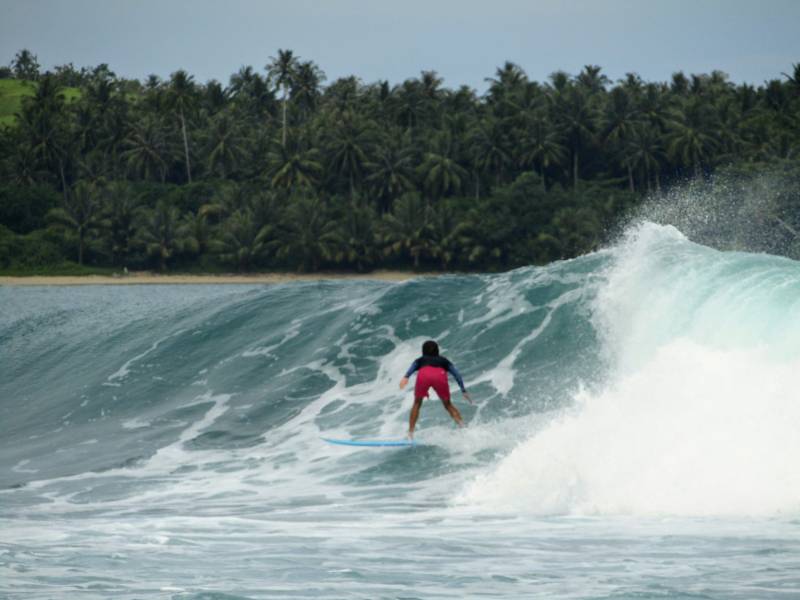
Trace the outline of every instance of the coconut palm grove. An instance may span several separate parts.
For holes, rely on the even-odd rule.
[[[800,230],[800,64],[776,67],[776,77],[758,86],[732,83],[722,71],[699,75],[676,72],[668,82],[646,82],[634,73],[612,83],[598,66],[589,65],[576,75],[556,70],[544,83],[530,80],[521,66],[507,61],[488,77],[484,95],[466,86],[450,88],[431,70],[396,85],[345,77],[329,82],[318,64],[281,48],[260,67],[243,66],[225,83],[199,81],[181,69],[165,80],[153,75],[144,81],[119,77],[106,65],[79,69],[68,63],[43,73],[33,52],[22,49],[0,73],[0,270],[7,273],[104,272],[126,268],[184,272],[292,270],[369,271],[376,268],[493,271],[577,256],[601,246],[617,223],[650,196],[687,181],[778,172],[793,181],[761,217],[769,231],[756,250],[800,255],[800,244],[793,243]]]

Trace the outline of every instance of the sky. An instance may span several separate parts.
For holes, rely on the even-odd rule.
[[[9,64],[18,50],[26,48],[36,54],[43,69],[71,62],[77,67],[107,63],[118,76],[142,79],[153,73],[165,78],[178,69],[186,69],[199,83],[214,79],[227,84],[229,76],[248,64],[261,71],[279,49],[290,49],[303,60],[312,60],[326,73],[328,84],[339,77],[355,75],[367,84],[386,79],[393,84],[418,76],[422,70],[435,70],[449,89],[467,85],[482,93],[498,67],[508,60],[522,67],[532,80],[544,81],[557,69],[576,75],[586,65],[599,65],[612,82],[633,71],[647,81],[668,81],[674,72],[703,73],[722,69],[734,82],[760,84],[789,72],[800,59],[800,0],[405,0],[393,3],[387,0],[9,0],[0,0],[0,64]]]

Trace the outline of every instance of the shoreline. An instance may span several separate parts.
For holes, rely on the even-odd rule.
[[[131,272],[126,275],[104,275],[42,276],[38,275],[26,276],[0,276],[0,286],[48,286],[115,285],[228,284],[275,284],[304,281],[347,280],[404,281],[420,277],[430,277],[438,274],[403,271],[378,270],[373,272],[364,274],[354,273],[281,273],[277,272],[245,274],[161,274],[154,272]]]

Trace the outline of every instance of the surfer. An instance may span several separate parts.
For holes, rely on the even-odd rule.
[[[410,413],[408,437],[412,440],[416,423],[423,400],[428,397],[429,388],[433,388],[440,399],[445,409],[460,427],[464,426],[463,420],[457,408],[450,401],[450,391],[447,374],[452,374],[459,386],[464,397],[471,403],[470,397],[466,390],[461,376],[456,368],[447,358],[439,356],[439,347],[435,341],[429,340],[422,345],[422,355],[414,361],[400,382],[400,389],[404,389],[413,373],[418,371],[414,393],[414,403]]]

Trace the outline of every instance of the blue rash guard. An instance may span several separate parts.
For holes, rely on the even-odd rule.
[[[425,356],[423,355],[415,360],[406,372],[405,377],[408,378],[419,369],[426,366],[430,366],[443,368],[452,375],[458,384],[461,391],[466,392],[462,377],[452,362],[443,357],[435,356]]]

